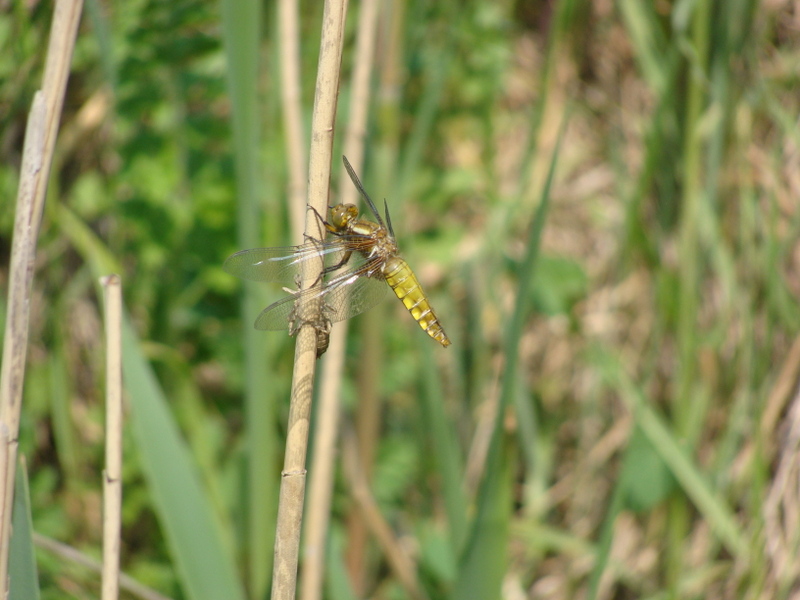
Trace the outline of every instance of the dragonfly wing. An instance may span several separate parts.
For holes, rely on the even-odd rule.
[[[262,282],[274,282],[288,284],[294,283],[295,277],[301,273],[303,266],[306,261],[315,259],[324,261],[325,267],[341,263],[347,254],[346,240],[335,238],[321,242],[311,242],[298,246],[263,248],[248,249],[234,254],[227,259],[223,265],[223,269],[228,273],[247,280]]]
[[[321,287],[317,286],[285,297],[264,309],[255,321],[255,328],[261,330],[283,330],[289,326],[290,321],[294,321],[294,313],[298,300],[310,301],[319,298],[323,300],[322,321],[337,322],[351,318],[375,306],[384,296],[388,287],[385,281],[359,274],[365,268],[360,268],[340,275]]]
[[[372,200],[364,188],[363,185],[358,176],[346,157],[343,154],[343,162],[347,172],[352,182],[357,189],[362,198],[364,199],[371,211],[376,218],[379,225],[385,228],[385,225],[381,216]]]
[[[300,295],[295,293],[287,296],[277,301],[266,308],[259,314],[254,324],[255,329],[260,330],[283,330],[288,328],[293,320],[293,314],[296,308],[296,303]],[[318,289],[311,289],[306,292],[315,292],[320,293]]]
[[[325,316],[333,323],[351,318],[368,310],[376,305],[384,296],[388,287],[385,281],[379,278],[368,277],[357,272],[352,272],[347,276],[338,278],[327,285],[327,291],[323,299]]]

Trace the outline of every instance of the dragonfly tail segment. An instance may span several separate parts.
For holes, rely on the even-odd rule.
[[[383,268],[383,274],[387,283],[394,291],[397,296],[426,333],[445,347],[451,344],[435,313],[410,266],[401,257],[395,256],[387,260]]]

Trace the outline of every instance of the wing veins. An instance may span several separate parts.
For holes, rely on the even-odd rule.
[[[292,312],[299,301],[311,301],[321,298],[323,302],[322,317],[332,322],[336,322],[348,319],[367,310],[376,304],[383,296],[388,286],[381,277],[369,277],[369,273],[379,270],[380,259],[373,258],[363,264],[340,273],[330,280],[320,285],[288,295],[265,308],[256,319],[255,328],[262,330],[281,330],[285,328]]]

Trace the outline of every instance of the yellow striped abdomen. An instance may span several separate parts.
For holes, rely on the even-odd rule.
[[[415,275],[408,264],[401,257],[393,256],[387,260],[383,267],[382,272],[387,282],[404,305],[426,333],[446,347],[451,343],[439,322]]]

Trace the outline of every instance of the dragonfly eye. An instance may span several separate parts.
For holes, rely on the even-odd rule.
[[[358,216],[358,210],[356,206],[352,204],[338,204],[331,209],[331,225],[338,230],[342,230],[346,228],[348,224]]]

